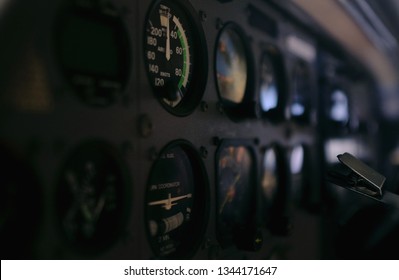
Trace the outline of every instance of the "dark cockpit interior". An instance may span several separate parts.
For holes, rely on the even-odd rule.
[[[0,0],[0,259],[399,259],[399,2],[370,0],[144,0]]]

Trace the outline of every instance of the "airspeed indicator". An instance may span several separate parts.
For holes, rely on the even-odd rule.
[[[145,46],[144,46],[147,71],[150,83],[156,96],[164,107],[166,109],[173,114],[180,116],[185,116],[192,112],[201,99],[206,81],[206,54],[201,46],[203,45],[203,34],[199,24],[198,17],[192,7],[187,4],[186,1],[156,1],[148,13],[145,32]]]

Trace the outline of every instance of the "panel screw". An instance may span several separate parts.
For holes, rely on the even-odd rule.
[[[209,108],[208,103],[204,101],[202,101],[200,105],[200,107],[203,112],[207,112]]]
[[[205,22],[207,19],[207,14],[205,12],[201,10],[200,12],[199,10],[199,15],[202,22]]]
[[[140,114],[138,121],[138,127],[140,136],[145,137],[145,138],[150,136],[152,133],[153,129],[153,125],[151,120],[149,116],[145,114],[141,115]]]
[[[158,153],[155,147],[151,147],[148,152],[148,154],[149,160],[154,161],[157,159],[158,155]]]
[[[203,146],[201,146],[200,149],[200,153],[202,158],[206,159],[208,155],[208,153],[207,149]]]

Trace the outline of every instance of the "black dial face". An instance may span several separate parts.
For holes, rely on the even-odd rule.
[[[207,179],[200,159],[196,152],[191,145],[185,142],[176,142],[167,146],[153,166],[147,188],[146,199],[146,218],[148,238],[155,254],[161,257],[186,257],[195,250],[195,247],[199,244],[206,220],[205,216],[206,210]]]
[[[62,231],[67,240],[71,244],[78,250],[96,251],[104,248],[114,242],[119,234],[124,221],[126,206],[124,200],[126,196],[126,178],[121,164],[112,148],[106,144],[101,142],[90,142],[80,146],[70,155],[62,169],[58,183],[57,204],[57,208]]]
[[[260,70],[261,68],[260,79],[261,77],[260,88],[260,103],[262,111],[265,113],[277,108],[279,101],[278,87],[276,77],[276,75],[272,61],[272,59],[269,54],[266,53],[262,56]]]
[[[126,31],[119,17],[115,16],[111,13],[93,8],[86,8],[75,7],[67,9],[60,17],[56,36],[56,41],[58,60],[67,80],[78,95],[85,103],[95,106],[105,106],[114,102],[118,97],[125,86],[128,75],[130,60],[129,46]]]
[[[244,235],[245,231],[253,229],[254,215],[256,208],[256,201],[254,197],[256,190],[256,180],[254,156],[250,148],[246,146],[225,144],[219,148],[217,159],[217,219],[218,237],[220,242],[227,245],[239,237],[239,235]]]
[[[294,119],[305,122],[309,121],[310,106],[311,86],[311,76],[310,71],[308,65],[301,61],[297,63],[294,67],[292,87],[292,93],[290,109],[291,117]]]
[[[220,96],[222,100],[235,104],[240,104],[244,99],[247,87],[248,73],[248,60],[246,50],[243,39],[235,25],[227,25],[221,32],[218,39],[216,47],[216,57],[215,65],[217,85]]]
[[[146,62],[146,66],[150,83],[154,90],[162,105],[170,112],[177,115],[187,115],[198,105],[203,93],[206,76],[206,63],[207,59],[205,49],[203,45],[203,33],[197,20],[197,16],[187,2],[179,1],[168,1],[156,1],[148,14],[145,32],[145,43],[144,47]]]

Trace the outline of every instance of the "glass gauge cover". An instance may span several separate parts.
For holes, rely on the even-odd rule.
[[[284,221],[285,210],[287,202],[287,187],[286,164],[280,147],[276,145],[268,146],[263,154],[261,184],[262,190],[263,219],[272,231],[281,231],[282,221]]]
[[[292,149],[290,157],[290,170],[292,174],[300,174],[302,171],[304,164],[304,149],[302,145],[297,145],[299,146],[296,146]]]
[[[278,100],[279,96],[277,83],[275,75],[275,71],[270,57],[266,54],[262,56],[261,65],[261,71],[260,98],[260,102],[262,111],[267,112],[273,109],[276,109],[278,105]]]
[[[283,61],[280,54],[275,48],[272,48],[268,51],[263,53],[260,61],[260,73],[259,96],[259,101],[261,113],[264,116],[270,118],[271,121],[283,119],[284,115],[284,102],[285,77]]]
[[[295,64],[293,72],[292,87],[292,94],[291,99],[290,110],[291,118],[300,122],[307,122],[310,120],[311,100],[312,89],[311,80],[311,75],[310,70],[308,65],[301,61],[300,61]]]
[[[304,145],[297,145],[292,148],[290,155],[290,162],[291,184],[290,188],[291,196],[294,202],[299,203],[304,203],[304,199],[306,198],[309,186],[307,186],[306,182],[307,176],[306,172],[307,172],[306,168],[307,160],[307,151]]]
[[[252,63],[249,56],[249,52],[243,32],[238,26],[232,23],[228,23],[220,32],[217,41],[215,51],[215,68],[217,87],[220,99],[226,110],[229,112],[237,115],[247,110],[253,96],[250,96],[251,75],[250,71]]]
[[[280,172],[279,168],[280,168],[277,156],[277,151],[273,148],[268,148],[264,153],[262,169],[263,174],[261,184],[263,195],[268,205],[271,206],[275,200],[278,192],[280,176],[279,172]]]
[[[330,93],[329,97],[329,101],[328,112],[327,112],[329,120],[341,126],[345,126],[349,121],[350,112],[349,103],[349,99],[347,93],[343,90],[339,88],[334,88]]]
[[[82,7],[76,5],[65,9],[59,16],[57,28],[55,36],[57,57],[61,68],[67,80],[77,94],[85,103],[95,106],[104,106],[112,104],[120,96],[127,81],[130,65],[130,52],[126,29],[120,18],[114,10],[103,10],[98,8]]]
[[[218,150],[216,159],[217,169],[216,179],[217,195],[217,229],[218,239],[222,246],[228,246],[233,243],[240,248],[244,242],[261,242],[261,240],[256,240],[256,208],[257,202],[256,197],[257,191],[256,162],[255,155],[251,147],[239,142],[234,142],[224,141]]]
[[[63,234],[69,243],[78,251],[95,252],[106,248],[116,241],[125,222],[126,210],[127,187],[128,183],[124,168],[117,156],[117,152],[110,146],[106,143],[93,141],[82,144],[79,146],[70,154],[60,172],[57,188],[57,210],[60,227]]]
[[[153,89],[155,94],[165,109],[171,113],[178,116],[184,116],[190,114],[199,103],[202,97],[206,83],[207,71],[207,55],[203,32],[197,14],[187,1],[181,1],[164,0],[160,1],[156,1],[150,9],[147,16],[145,30],[144,47],[146,67],[150,83]]]
[[[152,167],[147,187],[145,205],[145,212],[147,233],[150,244],[156,256],[166,258],[182,258],[187,257],[194,253],[201,240],[206,223],[208,187],[208,180],[200,157],[192,145],[185,141],[175,141],[165,147]]]

